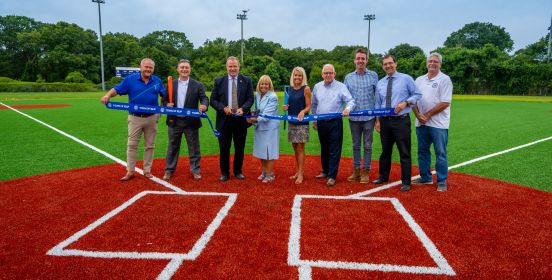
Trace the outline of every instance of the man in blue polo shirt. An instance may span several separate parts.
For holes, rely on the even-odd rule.
[[[133,104],[154,105],[158,106],[158,96],[166,97],[166,93],[165,89],[160,78],[154,75],[154,61],[148,58],[143,58],[140,64],[140,73],[133,74],[127,77],[116,86],[108,91],[101,99],[101,103],[107,104],[111,97],[118,95],[128,95],[129,103]],[[144,175],[148,178],[152,178],[151,169],[153,160],[154,144],[157,131],[157,123],[159,118],[159,114],[148,114],[135,112],[133,106],[131,105],[129,109],[128,122],[127,162],[127,173],[119,180],[126,181],[133,179],[137,157],[137,149],[142,133],[144,134]]]

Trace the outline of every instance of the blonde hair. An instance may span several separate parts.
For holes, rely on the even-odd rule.
[[[262,75],[259,79],[259,80],[256,87],[256,91],[259,93],[260,93],[260,84],[265,82],[269,84],[269,90],[267,91],[274,91],[274,87],[270,77],[267,75]]]
[[[302,78],[303,76],[301,86],[307,85],[308,84],[307,79],[306,73],[304,69],[304,68],[298,66],[294,68],[293,69],[291,72],[290,82],[290,86],[294,86],[293,80],[294,72],[296,71],[302,74]]]

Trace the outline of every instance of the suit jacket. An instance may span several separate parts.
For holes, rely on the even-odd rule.
[[[209,106],[209,100],[205,93],[204,87],[202,83],[191,78],[189,78],[188,86],[187,90],[184,104],[184,108],[189,108],[198,109],[200,104],[202,105]],[[184,122],[180,122],[179,121],[180,126],[183,123],[183,127],[188,128],[200,128],[202,125],[200,118],[190,117],[184,117]],[[177,106],[178,98],[178,78],[173,81],[173,102],[175,107]],[[166,124],[171,127],[176,126],[176,120],[177,116],[171,115],[167,115]],[[168,102],[168,98],[164,101]]]
[[[228,75],[223,76],[215,79],[210,100],[210,105],[217,111],[216,122],[216,129],[220,131],[227,117],[227,116],[224,112],[224,108],[228,106]],[[241,74],[237,76],[237,86],[238,108],[242,108],[245,115],[250,113],[250,109],[254,101],[253,92],[252,79]],[[245,119],[243,119],[244,125],[246,125]]]

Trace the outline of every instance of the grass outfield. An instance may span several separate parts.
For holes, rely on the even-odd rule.
[[[450,166],[483,156],[552,136],[552,97],[454,96],[451,126],[449,133],[449,162]],[[0,128],[3,134],[0,140],[0,181],[61,170],[111,163],[109,159],[55,132],[48,128],[10,110],[0,110]],[[126,115],[123,111],[107,110],[98,102],[102,92],[92,93],[0,93],[0,101],[9,105],[36,104],[54,104],[63,103],[73,105],[68,107],[45,109],[22,109],[24,113],[28,114],[124,160],[126,156]],[[552,154],[552,141],[546,141],[541,143],[459,168],[454,171],[498,179],[552,192]],[[202,155],[218,154],[218,144],[206,122],[200,131]],[[166,150],[167,142],[167,130],[163,117],[160,121],[155,153],[155,158],[163,158]],[[351,157],[351,144],[348,122],[345,120],[343,157]],[[319,149],[316,132],[311,131],[311,140],[307,145],[307,154],[319,154]],[[292,154],[291,145],[287,143],[287,132],[281,129],[281,154]],[[373,159],[377,159],[382,150],[379,139],[376,133],[373,149]],[[251,153],[253,144],[253,132],[249,130],[245,153]],[[415,133],[413,128],[413,165],[417,162]],[[127,102],[125,97],[117,97],[112,101]],[[394,161],[398,161],[398,154],[395,148]],[[209,114],[214,120],[214,111],[209,109]],[[185,148],[182,155],[186,155]]]

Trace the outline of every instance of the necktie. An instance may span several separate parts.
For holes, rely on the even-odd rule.
[[[388,80],[386,96],[386,108],[390,108],[391,106],[392,87],[393,81],[393,77],[389,77]]]
[[[231,109],[233,113],[236,113],[238,108],[237,88],[236,81],[235,82],[235,77],[233,77],[232,80],[232,104]]]

